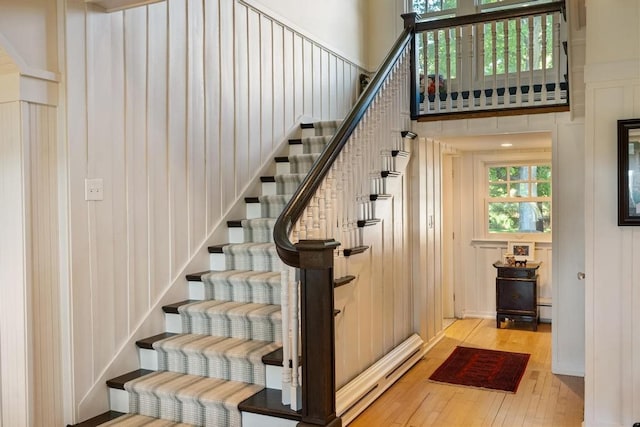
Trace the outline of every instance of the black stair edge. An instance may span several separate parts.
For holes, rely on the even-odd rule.
[[[163,339],[177,335],[179,334],[168,332],[165,332],[149,337],[136,341],[136,345],[138,348],[145,349],[153,350],[153,343],[154,343]]]
[[[138,369],[128,373],[112,379],[106,381],[107,386],[111,388],[117,389],[124,390],[124,384],[131,380],[136,379],[156,371],[142,369]]]
[[[271,352],[264,355],[261,359],[263,364],[273,366],[282,366],[283,354],[283,350],[281,346],[279,348]]]
[[[401,173],[396,171],[381,171],[381,176],[382,178],[393,177],[397,177],[401,175]]]
[[[224,246],[226,246],[229,244],[221,244],[217,245],[213,245],[208,247],[208,252],[211,253],[224,253],[223,250]]]
[[[275,176],[264,176],[260,177],[261,182],[265,183],[266,182],[276,182],[275,180]]]
[[[370,246],[355,246],[357,247],[349,248],[345,248],[343,251],[343,255],[347,257],[353,255],[354,255],[365,252],[369,247]]]
[[[346,285],[356,279],[356,277],[352,275],[347,275],[334,280],[334,288],[340,287]]]
[[[301,145],[302,143],[302,139],[298,138],[296,139],[289,139],[288,142],[291,145]]]
[[[301,129],[313,129],[315,127],[314,124],[315,123],[301,123],[300,125]]]
[[[227,222],[227,227],[232,228],[241,228],[242,226],[242,220],[230,220],[228,221]]]
[[[274,366],[281,367],[283,363],[283,350],[281,346],[279,348],[271,352],[264,355],[261,360],[264,365]],[[302,360],[299,355],[298,363],[300,367],[302,364]],[[289,364],[291,368],[291,363],[289,363]]]
[[[401,134],[402,137],[405,138],[415,139],[417,136],[417,134],[411,131],[402,131]]]
[[[274,158],[274,159],[276,163],[288,163],[289,161],[289,157],[287,156],[278,156]]]
[[[196,302],[198,302],[198,300],[184,300],[182,301],[166,305],[162,307],[163,312],[169,314],[179,314],[178,307],[188,304]]]
[[[121,412],[113,411],[108,411],[92,418],[84,421],[77,424],[68,424],[67,427],[96,427],[102,424],[115,419],[126,414]]]
[[[360,228],[374,225],[380,222],[382,220],[378,219],[369,219],[367,220],[358,220],[357,222],[357,226]]]
[[[209,270],[205,271],[196,273],[191,273],[186,275],[186,280],[189,281],[201,282],[202,280],[202,276],[211,272],[211,270]]]
[[[259,197],[245,197],[245,203],[260,203]]]
[[[390,194],[370,194],[369,199],[371,200],[369,201],[374,201],[384,199],[388,199],[392,197],[392,195]]]
[[[409,152],[404,150],[393,150],[391,151],[392,157],[407,157],[409,156]]]
[[[288,406],[284,406],[282,403],[282,391],[280,390],[266,388],[241,402],[238,406],[238,409],[243,412],[247,412],[297,421],[301,421],[301,411],[294,411]]]

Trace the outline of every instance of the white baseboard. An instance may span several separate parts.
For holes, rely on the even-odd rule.
[[[424,356],[423,346],[424,342],[418,335],[414,334],[342,388],[336,392],[336,414],[342,418],[343,425],[347,425],[362,412],[416,363]]]

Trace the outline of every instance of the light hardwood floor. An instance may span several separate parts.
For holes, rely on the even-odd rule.
[[[579,377],[557,375],[551,374],[551,324],[540,324],[537,332],[509,329],[495,329],[495,321],[488,319],[466,319],[457,321],[445,331],[445,337],[417,364],[352,423],[351,427],[383,426],[388,427],[446,427],[491,426],[580,427],[583,419],[584,393],[584,379]],[[527,353],[532,354],[516,394],[430,382],[428,378],[449,355],[457,345]]]

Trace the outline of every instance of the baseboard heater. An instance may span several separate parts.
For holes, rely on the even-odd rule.
[[[413,334],[390,352],[336,392],[336,411],[338,416],[342,417],[342,424],[346,425],[351,422],[416,363],[423,357],[423,341],[417,334]]]

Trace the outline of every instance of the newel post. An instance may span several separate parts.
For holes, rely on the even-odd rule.
[[[334,250],[340,244],[332,239],[330,240],[302,240],[295,245],[300,255],[300,292],[302,338],[302,421],[297,425],[301,427],[319,426],[342,427],[341,418],[336,416],[335,345],[334,308],[334,279],[333,274]]]

